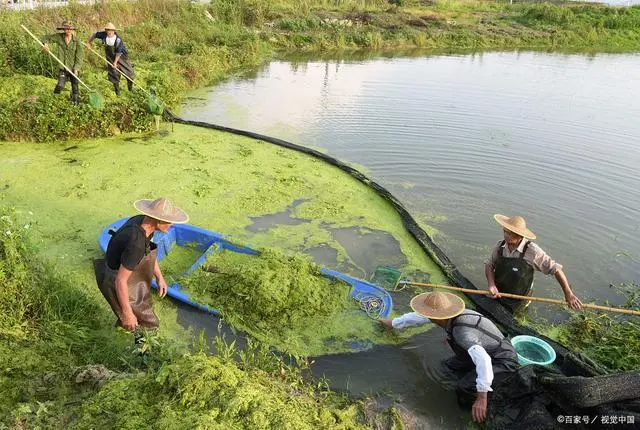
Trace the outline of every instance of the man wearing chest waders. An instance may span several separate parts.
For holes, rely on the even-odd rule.
[[[500,292],[527,296],[531,295],[535,269],[547,275],[553,275],[562,289],[567,303],[570,308],[576,310],[581,309],[582,303],[573,292],[565,275],[562,270],[562,266],[553,260],[537,245],[530,241],[536,238],[535,234],[528,229],[524,218],[520,216],[509,217],[497,214],[493,217],[503,228],[504,240],[498,242],[492,251],[490,260],[485,263],[485,271],[489,290],[494,294],[493,298],[497,298],[506,308],[512,312],[522,310],[531,302],[524,300],[500,298]]]
[[[159,297],[164,297],[167,292],[167,285],[160,270],[157,260],[157,245],[150,241],[155,231],[167,232],[172,224],[184,223],[188,222],[188,215],[182,210],[174,206],[172,202],[164,198],[153,200],[137,200],[133,206],[144,215],[132,216],[126,223],[115,232],[109,231],[112,236],[104,259],[94,259],[94,268],[97,282],[100,290],[108,302],[117,318],[116,325],[133,332],[140,326],[153,330],[159,326],[159,321],[152,308],[151,283],[154,277],[157,281]]]
[[[517,355],[509,340],[503,335],[493,322],[476,311],[465,309],[464,301],[454,294],[443,292],[432,292],[418,295],[412,299],[410,305],[414,312],[408,313],[393,319],[381,320],[382,325],[390,329],[400,329],[432,322],[445,330],[448,336],[447,340],[455,355],[443,362],[446,371],[457,378],[456,389],[459,404],[463,407],[471,407],[473,421],[481,422],[485,420],[490,392],[506,377],[518,368]]]
[[[133,81],[135,77],[135,73],[133,67],[129,61],[128,52],[124,43],[116,31],[115,25],[110,22],[105,26],[104,31],[97,32],[92,35],[88,41],[89,48],[92,48],[92,43],[95,38],[100,39],[104,45],[106,58],[111,64],[107,64],[108,80],[113,84],[116,95],[120,96],[120,86],[121,74],[124,74],[127,80],[127,86],[129,91],[133,91]]]

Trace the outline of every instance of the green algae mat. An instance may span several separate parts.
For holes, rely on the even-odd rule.
[[[113,138],[55,144],[0,143],[0,199],[2,206],[15,206],[21,225],[29,229],[40,256],[53,263],[84,289],[100,297],[93,278],[91,260],[101,255],[97,240],[99,232],[112,221],[135,213],[131,202],[141,198],[169,197],[189,213],[192,223],[207,229],[222,232],[231,240],[256,248],[273,247],[301,253],[320,247],[331,250],[338,270],[363,278],[362,263],[347,249],[346,242],[331,232],[354,231],[363,238],[371,232],[382,232],[395,240],[402,273],[420,272],[428,274],[432,283],[446,283],[446,278],[434,262],[430,260],[404,228],[398,215],[389,204],[368,187],[336,168],[302,154],[259,141],[196,127],[176,125],[173,131],[163,130],[148,134],[124,135]],[[293,206],[289,217],[305,221],[297,224],[276,225],[259,231],[248,230],[255,218],[284,211]],[[378,342],[393,342],[380,333],[377,323],[359,311],[356,323],[346,324]],[[172,307],[161,306],[162,331],[175,326],[176,315]],[[299,354],[321,352],[296,343],[285,348]],[[331,321],[338,333],[346,321],[334,317]],[[170,276],[179,276],[183,268],[167,269]],[[340,338],[335,345],[344,345]]]

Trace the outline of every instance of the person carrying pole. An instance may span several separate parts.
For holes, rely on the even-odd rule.
[[[528,305],[526,301],[504,298],[500,298],[500,292],[517,294],[525,296],[531,295],[534,278],[534,271],[539,271],[545,274],[554,276],[563,291],[566,302],[571,309],[578,310],[582,308],[582,302],[573,292],[563,270],[563,266],[553,260],[536,244],[532,242],[537,236],[527,228],[525,219],[520,216],[508,217],[497,213],[493,218],[503,227],[503,239],[494,246],[489,260],[485,261],[485,273],[488,284],[488,288],[493,294],[493,298],[497,298],[506,308],[512,312],[520,311]]]
[[[63,33],[55,33],[44,36],[41,41],[43,48],[46,52],[50,52],[50,48],[49,43],[57,45],[57,56],[63,62],[65,67],[59,68],[58,80],[54,90],[54,94],[59,94],[65,86],[67,79],[71,82],[72,93],[70,99],[73,104],[78,104],[79,100],[79,87],[77,78],[80,66],[84,57],[84,50],[81,42],[74,33],[75,28],[70,21],[66,20],[56,29]],[[68,70],[73,71],[70,74]]]
[[[105,55],[108,62],[107,68],[108,72],[108,80],[113,84],[116,95],[121,95],[120,86],[121,74],[124,74],[127,80],[127,86],[129,91],[133,91],[133,81],[135,77],[135,72],[129,60],[127,49],[123,41],[117,33],[115,25],[109,22],[102,31],[95,32],[89,39],[87,43],[90,49],[92,49],[92,43],[94,39],[99,39],[103,42],[105,50]]]

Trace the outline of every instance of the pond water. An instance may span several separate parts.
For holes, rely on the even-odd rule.
[[[637,95],[640,84],[639,55],[583,55],[503,52],[466,55],[447,55],[394,58],[275,61],[246,76],[192,93],[183,104],[182,117],[258,132],[323,150],[359,167],[401,199],[417,219],[438,229],[435,239],[466,276],[480,287],[486,286],[482,264],[494,244],[501,239],[501,228],[492,220],[493,213],[522,214],[538,237],[537,243],[561,263],[576,293],[585,300],[619,302],[608,284],[638,280],[640,269],[640,245],[636,237],[640,230],[640,176],[635,172],[640,160],[640,100]],[[383,392],[397,399],[411,412],[419,428],[464,428],[471,417],[456,406],[455,396],[441,374],[439,361],[451,352],[443,345],[444,333],[436,328],[413,338],[405,347],[380,347],[354,354],[317,357],[312,369],[315,376],[327,375],[333,388],[356,394]],[[255,221],[252,229],[259,232],[275,224],[305,222],[290,218],[291,207],[281,213]],[[537,274],[535,295],[562,298],[555,280]],[[567,317],[559,307],[531,305],[529,313],[555,321]],[[184,323],[217,328],[216,321],[183,312]],[[372,244],[353,242],[349,254],[362,254],[363,266],[370,257]],[[333,255],[324,248],[314,256],[329,267]],[[381,237],[387,257],[395,252],[390,241]]]
[[[482,263],[502,234],[492,217],[493,213],[522,214],[538,237],[537,243],[562,265],[577,295],[587,300],[617,300],[608,284],[636,280],[640,271],[640,243],[636,238],[640,230],[640,177],[636,170],[640,160],[640,100],[636,95],[640,87],[640,55],[579,55],[536,53],[499,52],[478,54],[344,60],[272,62],[251,75],[192,93],[183,106],[182,117],[268,134],[307,146],[324,148],[331,155],[364,167],[368,174],[395,193],[418,219],[439,229],[435,238],[465,275],[480,287],[486,286]],[[535,292],[539,296],[563,298],[554,279],[537,274]],[[559,309],[536,305],[531,309],[551,318],[563,318]]]

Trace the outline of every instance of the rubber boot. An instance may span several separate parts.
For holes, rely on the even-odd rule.
[[[62,90],[63,88],[59,86],[56,86],[54,89],[54,94],[59,94]]]
[[[133,81],[128,79],[127,82],[128,91],[132,92],[133,90]]]
[[[79,103],[79,94],[77,93],[73,93],[70,98],[72,104],[74,105],[78,105]]]
[[[113,83],[115,94],[118,96],[120,96],[121,92],[119,86],[119,82],[115,82]]]

